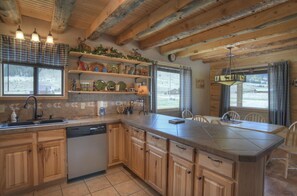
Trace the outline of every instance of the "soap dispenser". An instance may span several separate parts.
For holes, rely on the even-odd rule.
[[[15,112],[15,109],[12,109],[11,120],[11,122],[17,122],[17,116]]]

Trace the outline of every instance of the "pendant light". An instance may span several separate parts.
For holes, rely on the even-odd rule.
[[[24,33],[22,31],[20,27],[20,26],[19,24],[15,35],[16,40],[17,39],[22,40],[26,39],[24,37]]]
[[[215,76],[215,82],[221,84],[230,86],[236,84],[234,85],[242,83],[246,81],[246,76],[242,74],[236,73],[232,73],[231,64],[232,66],[232,56],[233,56],[231,52],[232,48],[233,47],[229,47],[226,49],[229,49],[229,55],[228,53],[229,59],[229,67],[224,74],[219,75]]]
[[[31,41],[34,42],[40,42],[40,38],[38,33],[37,32],[35,27],[34,31],[31,36]]]
[[[49,32],[49,33],[46,40],[46,43],[51,44],[53,44],[54,43],[53,38],[53,37],[50,31]]]

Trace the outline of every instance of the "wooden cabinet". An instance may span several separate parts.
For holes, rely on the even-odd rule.
[[[233,181],[223,177],[208,170],[204,168],[203,168],[199,170],[199,174],[195,179],[195,196],[233,196],[233,189],[234,183]]]
[[[168,174],[169,172],[168,181],[169,185],[168,188],[168,195],[175,196],[189,196],[193,195],[193,175],[194,177],[193,171],[194,163],[190,162],[175,155],[171,154],[170,153],[169,160],[169,169]]]
[[[156,190],[163,195],[166,195],[167,183],[167,151],[162,150],[151,145],[145,145],[147,146],[146,151],[146,182],[150,185]]]
[[[121,158],[123,149],[122,146],[123,141],[122,134],[121,124],[119,123],[117,124],[111,124],[107,126],[108,131],[107,136],[108,134],[108,166],[111,166],[116,164],[121,163]]]
[[[129,167],[130,165],[130,158],[131,144],[130,127],[127,125],[123,125],[123,147],[124,145],[123,150],[124,148],[123,157],[123,163],[127,166]]]
[[[131,137],[131,156],[130,161],[131,159],[130,168],[136,175],[138,175],[140,178],[144,179],[145,165],[145,142],[134,137]]]
[[[62,178],[66,176],[65,167],[65,141],[63,140],[58,140],[54,141],[44,142],[38,144],[38,155],[39,177],[39,182],[42,183],[51,181]]]
[[[33,161],[32,144],[28,144],[24,145],[19,145],[10,147],[0,148],[0,174],[1,172],[0,179],[1,184],[0,191],[0,196],[3,193],[12,192],[24,189],[33,186]]]

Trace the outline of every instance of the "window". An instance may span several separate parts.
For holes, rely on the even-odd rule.
[[[3,72],[3,79],[2,81],[3,85],[3,89],[2,96],[22,96],[27,95],[50,96],[63,96],[63,67],[51,66],[45,66],[23,65],[7,64],[3,64],[2,68]]]
[[[260,108],[267,109],[268,107],[268,74],[263,72],[258,72],[260,73],[247,74],[246,76],[246,80],[247,81],[242,84],[230,86],[230,106],[233,107],[243,107],[256,108]]]
[[[179,109],[180,107],[180,74],[179,69],[174,69],[158,68],[157,73],[157,110],[168,109]]]

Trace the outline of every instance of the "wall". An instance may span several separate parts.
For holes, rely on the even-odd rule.
[[[251,67],[257,65],[261,65],[281,61],[286,61],[286,60],[290,61],[290,80],[297,79],[297,49],[280,52],[264,55],[238,60],[236,60],[236,67]],[[210,89],[210,115],[215,116],[219,116],[220,95],[221,85],[214,83],[214,76],[220,73],[222,68],[228,66],[225,64],[217,64],[213,63],[215,64],[211,64],[210,73],[210,82],[211,80]],[[291,85],[290,89],[291,97],[290,101],[291,117],[291,122],[297,121],[297,103],[296,99],[297,93],[297,87]]]
[[[108,104],[108,108],[107,113],[116,113],[116,103],[119,101],[123,101],[128,104],[130,100],[137,99],[137,96],[131,95],[121,95],[117,96],[107,95],[73,95],[69,94],[68,100],[62,100],[40,101],[39,106],[43,109],[45,118],[52,114],[57,117],[64,117],[73,118],[78,114],[84,116],[92,116],[96,115],[96,105],[97,101],[105,101],[105,104]],[[209,114],[209,84],[208,80],[209,70],[209,65],[206,65],[198,61],[194,62],[187,59],[177,59],[175,64],[179,64],[192,67],[193,73],[193,112],[199,114]],[[21,27],[27,39],[29,39],[30,35],[33,31],[35,27],[44,42],[50,28],[50,24],[51,23],[27,17],[22,16],[22,25]],[[2,100],[0,103],[0,122],[8,120],[11,112],[11,107],[17,107],[18,111],[17,112],[22,119],[22,120],[30,118],[31,111],[21,109],[24,101]],[[68,27],[65,33],[61,34],[53,34],[56,43],[66,43],[73,47],[77,47],[77,37],[83,37],[83,30]],[[112,37],[107,36],[103,36],[94,42],[88,41],[86,43],[93,47],[100,45],[113,47],[126,54],[133,48],[137,48],[137,43],[133,42],[122,46],[115,45]],[[156,48],[144,51],[140,51],[143,56],[159,61],[168,61],[166,56],[161,56]],[[13,36],[17,27],[5,24],[0,22],[0,34],[5,34]],[[204,79],[205,81],[205,89],[195,89],[195,78]],[[70,59],[69,64],[72,65],[76,62]],[[137,109],[140,109],[140,105],[137,104]]]

